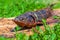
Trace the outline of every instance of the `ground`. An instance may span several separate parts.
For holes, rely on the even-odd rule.
[[[11,30],[15,28],[17,25],[11,20],[15,18],[1,18],[0,21],[0,35],[4,35],[6,37],[14,37],[15,32],[11,32]],[[18,31],[18,34],[20,32],[27,33],[25,34],[29,35],[33,34],[30,28],[28,32],[28,29],[27,29],[25,30]],[[50,27],[54,26],[55,23],[53,21],[53,17],[52,19],[51,17],[47,19],[47,22],[51,23],[50,24],[49,23]],[[53,16],[54,15],[60,16],[60,9],[55,9],[57,10],[54,10],[53,14],[54,12]],[[43,24],[42,26],[39,27],[44,30]]]

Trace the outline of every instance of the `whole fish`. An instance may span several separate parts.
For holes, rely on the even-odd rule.
[[[19,26],[23,28],[25,27],[28,28],[34,27],[38,24],[42,24],[42,19],[46,19],[52,16],[53,8],[52,10],[52,6],[55,4],[52,4],[46,8],[36,11],[32,12],[27,12],[23,14],[16,17],[13,21]]]

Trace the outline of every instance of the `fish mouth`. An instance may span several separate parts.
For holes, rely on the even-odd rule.
[[[18,26],[23,27],[26,25],[23,21],[16,21],[15,19],[13,20]]]

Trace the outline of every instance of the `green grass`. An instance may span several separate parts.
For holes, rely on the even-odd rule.
[[[44,25],[45,31],[44,31],[38,26],[36,26],[36,30],[40,32],[40,33],[35,32],[33,28],[32,30],[34,34],[30,36],[27,36],[27,35],[23,33],[19,33],[19,35],[15,30],[16,34],[16,38],[15,39],[17,40],[60,40],[60,22],[56,23],[51,29],[50,26],[46,24],[46,20],[42,20]],[[1,38],[0,36],[0,40],[15,40],[13,39],[15,38],[6,38],[2,36]],[[17,25],[17,30],[20,30],[18,27]]]
[[[0,17],[4,18],[3,17],[8,17],[9,18],[9,17],[15,17],[22,14],[24,14],[24,12],[27,12],[27,11],[34,11],[35,10],[41,9],[46,7],[49,6],[52,3],[57,1],[53,1],[53,0],[48,0],[46,1],[46,0],[0,0]],[[16,38],[17,40],[60,40],[60,22],[55,24],[55,25],[53,26],[53,28],[50,28],[49,25],[47,25],[45,20],[43,20],[43,23],[44,23],[44,28],[45,28],[45,31],[42,31],[42,29],[37,26],[36,28],[40,33],[39,35],[37,32],[34,32],[34,30],[32,29],[34,33],[34,34],[30,36],[27,36],[26,34],[20,33],[19,34],[16,33]],[[0,40],[14,40],[14,38],[6,38],[2,36],[2,37],[0,37]],[[60,8],[60,1],[55,6],[53,6],[53,9]],[[15,29],[18,30],[19,28]],[[56,16],[54,18],[57,18]],[[49,5],[48,4],[49,4]],[[59,18],[59,17],[58,18]],[[48,26],[48,27],[47,27]]]
[[[2,17],[9,17],[7,18],[11,17],[15,17],[19,15],[23,14],[28,11],[32,11],[33,9],[33,12],[36,8],[36,10],[41,9],[46,7],[50,5],[51,3],[55,2],[57,1],[51,0],[46,0],[48,1],[44,0],[0,0],[0,17],[4,18]],[[60,1],[53,7],[54,8],[60,8]],[[49,5],[48,5],[48,4],[49,4]]]

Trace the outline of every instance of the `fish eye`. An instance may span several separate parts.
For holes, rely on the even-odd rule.
[[[23,18],[20,20],[25,20]]]
[[[24,18],[21,18],[22,21],[24,21]]]
[[[19,19],[20,21],[24,20],[24,19],[20,17]]]
[[[20,17],[21,22],[22,21],[25,21],[26,19],[26,17]]]

